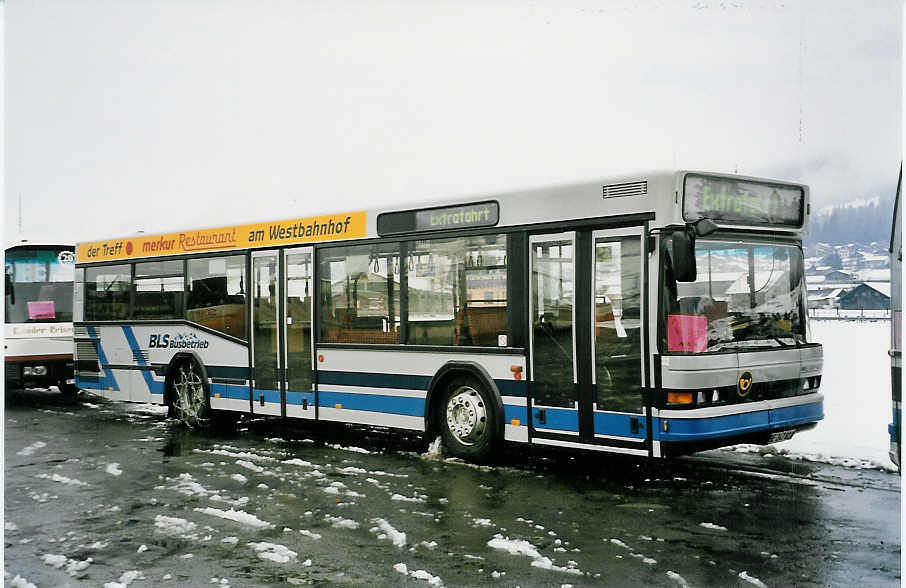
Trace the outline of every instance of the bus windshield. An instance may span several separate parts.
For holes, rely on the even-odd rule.
[[[802,251],[796,246],[776,244],[746,244],[737,242],[699,241],[696,246],[697,281],[688,283],[676,283],[668,259],[662,290],[665,314],[662,324],[662,349],[667,352],[692,353],[756,347],[782,347],[806,343],[805,294]]]
[[[74,257],[72,247],[67,247],[16,248],[5,251],[5,323],[24,323],[71,322],[73,318],[73,295]]]

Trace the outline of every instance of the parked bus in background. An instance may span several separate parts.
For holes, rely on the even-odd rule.
[[[810,209],[806,185],[720,174],[670,171],[509,193],[421,208],[346,213],[266,223],[109,239],[77,245],[75,336],[77,384],[111,399],[164,404],[190,426],[205,424],[213,414],[254,414],[421,430],[429,440],[439,435],[450,454],[476,460],[487,459],[502,442],[664,457],[743,442],[764,443],[785,439],[823,419],[822,346],[808,340],[802,241]]]
[[[891,365],[892,421],[889,426],[890,444],[889,455],[894,464],[900,467],[902,422],[901,387],[902,316],[902,212],[899,206],[900,200],[902,177],[902,163],[900,173],[895,200],[890,246],[891,296],[891,342],[890,349]]]
[[[74,383],[72,337],[73,279],[75,264],[74,246],[70,245],[23,242],[5,247],[4,357],[5,361],[5,385],[7,390],[19,388],[57,386],[64,395],[73,397],[79,392]]]

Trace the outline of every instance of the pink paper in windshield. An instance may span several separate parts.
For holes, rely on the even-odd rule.
[[[27,304],[29,318],[34,320],[49,319],[55,319],[55,307],[53,301],[29,301]]]
[[[685,352],[702,352],[707,350],[707,317],[698,315],[687,315],[675,314],[667,316],[667,341],[668,351]]]

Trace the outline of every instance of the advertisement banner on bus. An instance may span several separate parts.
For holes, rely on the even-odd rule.
[[[354,212],[269,222],[155,235],[150,236],[140,235],[110,240],[82,243],[77,246],[77,263],[83,263],[152,257],[211,251],[220,251],[302,243],[363,238],[366,234],[366,212]]]

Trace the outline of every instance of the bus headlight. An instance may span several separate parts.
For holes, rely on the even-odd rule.
[[[27,366],[23,367],[23,376],[43,376],[48,374],[47,367],[42,365],[36,366]]]

